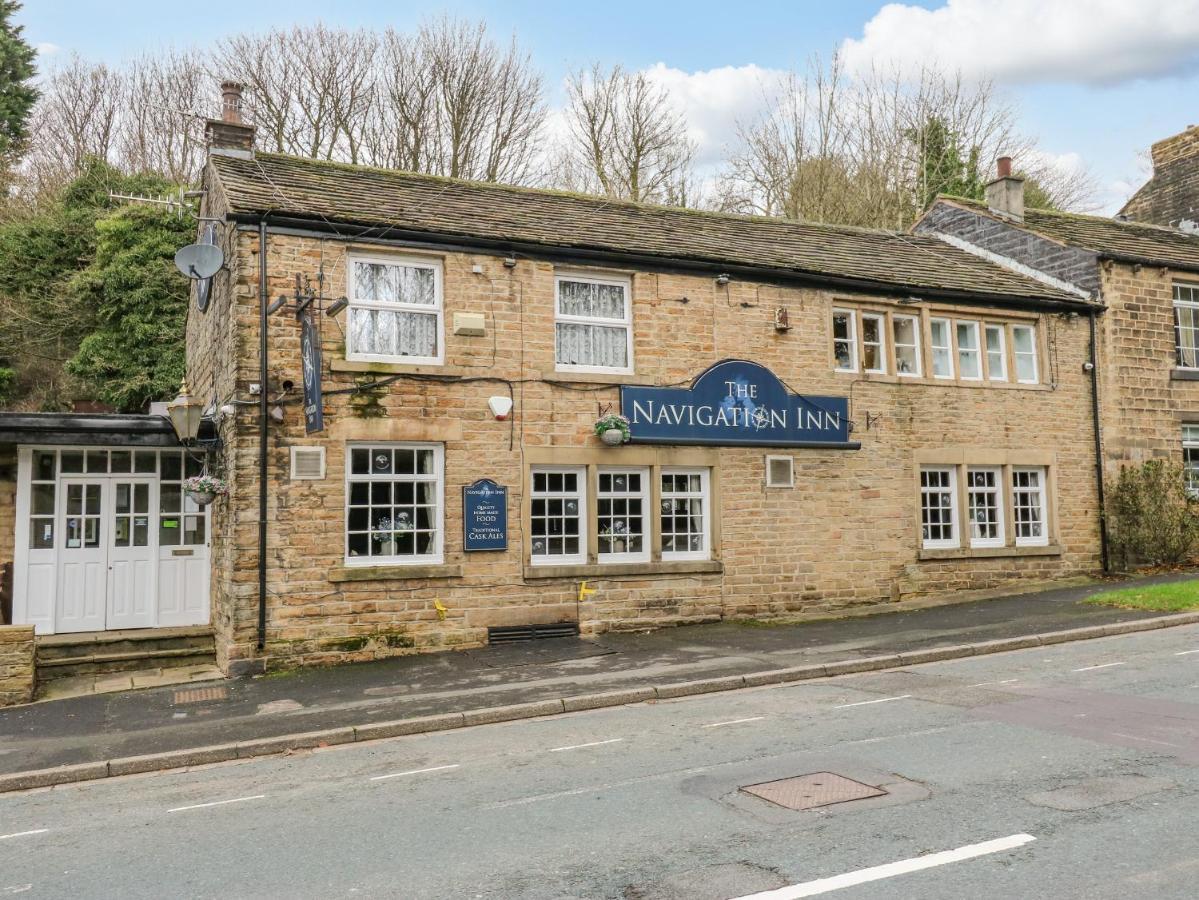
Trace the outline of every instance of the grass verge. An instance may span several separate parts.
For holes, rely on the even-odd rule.
[[[1167,612],[1199,609],[1199,579],[1188,581],[1144,586],[1107,591],[1092,596],[1082,601],[1089,604]]]

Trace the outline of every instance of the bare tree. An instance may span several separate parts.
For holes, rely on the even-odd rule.
[[[117,126],[116,161],[128,171],[159,173],[179,185],[194,181],[203,163],[206,150],[202,111],[212,107],[213,80],[208,76],[204,60],[198,53],[170,51],[158,56],[144,56],[133,60],[122,74],[123,100]]]
[[[666,89],[654,84],[644,72],[629,73],[618,65],[606,71],[597,63],[589,69],[575,72],[567,80],[568,104],[565,112],[566,134],[559,155],[556,180],[564,187],[635,201],[680,203],[694,187],[692,168],[695,146],[688,136],[684,117],[673,105]]]
[[[993,158],[1006,154],[1044,190],[1040,196],[1057,206],[1080,207],[1092,190],[1085,174],[1062,171],[1037,152],[1035,142],[1016,129],[1016,111],[986,82],[976,83],[925,69],[915,79],[873,70],[847,79],[836,56],[827,65],[815,59],[804,74],[792,73],[768,88],[768,110],[758,121],[738,126],[740,144],[729,157],[718,191],[724,208],[816,221],[904,229],[939,191],[980,197]]]
[[[484,25],[446,18],[424,24],[414,37],[389,30],[383,35],[381,49],[382,64],[366,143],[375,163],[409,170],[479,180],[517,183],[529,180],[546,114],[542,79],[513,40],[505,49],[490,40]]]

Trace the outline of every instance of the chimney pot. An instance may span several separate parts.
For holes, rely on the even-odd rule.
[[[1002,178],[1011,177],[1012,171],[1012,161],[1010,156],[1003,156],[998,158],[997,163],[997,177]]]
[[[233,124],[243,124],[242,107],[243,87],[241,83],[226,80],[221,83],[222,107],[221,120]]]
[[[1024,221],[1024,179],[1012,174],[1012,161],[1010,156],[1002,156],[997,159],[997,177],[985,186],[985,196],[987,205],[990,210],[1012,220]]]

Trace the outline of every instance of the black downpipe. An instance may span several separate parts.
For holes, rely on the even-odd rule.
[[[1110,564],[1109,557],[1105,501],[1105,484],[1102,448],[1100,409],[1098,381],[1099,376],[1096,311],[1091,311],[1089,315],[1090,337],[1090,364],[1094,449],[1096,464],[1097,492],[1101,550],[1101,563],[1104,573],[1108,572]]]
[[[259,514],[258,537],[258,584],[259,588],[257,634],[257,649],[261,651],[265,649],[266,631],[267,584],[267,500],[268,426],[269,420],[268,397],[268,332],[267,239],[267,224],[264,216],[259,222],[260,375],[259,412]]]

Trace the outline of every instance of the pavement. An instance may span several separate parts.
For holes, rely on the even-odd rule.
[[[396,897],[412,900],[467,898],[486,900],[740,900],[824,895],[856,900],[953,900],[989,896],[1053,900],[1192,900],[1199,864],[1194,824],[1199,785],[1199,625],[1184,626],[858,674],[344,745],[252,760],[0,795],[0,896],[155,898]],[[875,796],[807,809],[789,809],[749,792],[770,781],[820,773],[856,780]]]
[[[72,766],[82,767],[76,775],[54,775],[53,782],[118,774],[106,763],[99,772],[90,764],[205,748],[225,748],[206,757],[206,761],[536,715],[613,703],[585,700],[571,706],[567,698],[606,696],[624,703],[746,686],[755,674],[792,669],[796,677],[760,678],[756,683],[815,677],[851,669],[854,660],[879,669],[917,660],[922,653],[948,647],[958,656],[1023,645],[1016,639],[1073,629],[1093,629],[1076,637],[1095,636],[1103,627],[1154,619],[1161,614],[1079,604],[1079,600],[1112,586],[1112,582],[893,613],[790,625],[720,623],[660,630],[646,634],[608,634],[595,639],[554,639],[217,682],[77,697],[0,710],[0,776]],[[121,772],[189,764],[184,760],[126,765]],[[1195,579],[1193,574],[1136,579],[1141,583]],[[311,740],[290,741],[289,736],[316,734]]]

